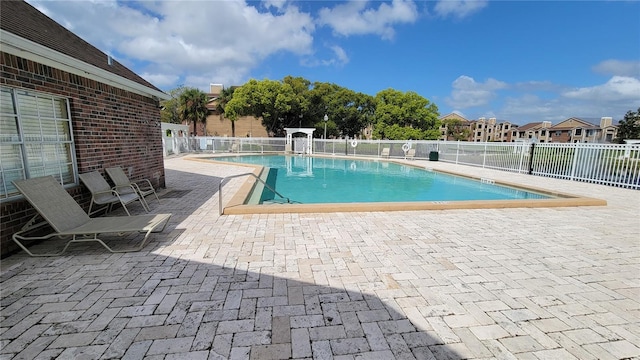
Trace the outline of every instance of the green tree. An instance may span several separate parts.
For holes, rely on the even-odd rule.
[[[181,85],[176,88],[169,91],[170,99],[161,102],[161,122],[180,124],[181,120],[179,109],[180,105],[179,100],[180,96],[185,90],[184,86]]]
[[[624,140],[631,139],[640,139],[640,107],[637,111],[633,111],[629,110],[625,115],[623,120],[620,121],[618,125],[617,136],[614,142],[619,143],[624,143]]]
[[[227,118],[225,110],[227,105],[233,97],[233,92],[234,94],[235,87],[231,87],[227,88],[223,88],[223,89],[219,97],[215,100],[216,104],[216,110],[220,113],[223,118]],[[231,123],[231,127],[232,137],[235,137],[235,122],[237,118],[232,119],[228,118]]]
[[[374,127],[374,138],[379,139],[389,139],[396,140],[413,139],[418,140],[437,139],[439,136],[439,129],[440,123],[438,119],[439,113],[436,105],[432,103],[427,99],[414,92],[410,91],[405,93],[392,89],[387,89],[379,92],[375,98],[376,102],[375,115],[376,123]],[[399,128],[406,128],[403,132]]]
[[[206,123],[206,119],[208,110],[206,106],[208,101],[207,94],[196,88],[188,88],[179,96],[179,112],[182,120],[188,123],[193,123],[193,134],[196,135],[197,131],[196,126],[198,122]]]
[[[338,129],[341,134],[348,137],[354,137],[361,133],[362,129],[366,127],[372,120],[375,110],[375,99],[371,96],[362,93],[358,93],[348,89],[343,88],[331,96],[329,102]]]
[[[468,140],[470,134],[470,130],[468,126],[465,126],[463,121],[459,119],[446,119],[442,122],[446,125],[446,133],[447,137],[451,137],[457,141],[464,141]]]
[[[226,105],[225,114],[230,119],[236,119],[240,116],[254,116],[262,119],[262,124],[271,136],[280,136],[284,135],[284,127],[298,127],[301,120],[300,115],[303,115],[305,104],[301,95],[295,92],[300,90],[296,81],[282,82],[267,79],[259,81],[252,79],[235,90],[233,97]]]

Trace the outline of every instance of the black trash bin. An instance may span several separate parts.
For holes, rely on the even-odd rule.
[[[438,154],[440,154],[436,151],[431,151],[429,154],[429,161],[438,161]]]

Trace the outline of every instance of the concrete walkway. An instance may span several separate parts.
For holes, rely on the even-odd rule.
[[[640,358],[640,192],[609,187],[432,162],[427,166],[605,199],[607,207],[468,210],[218,216],[218,183],[222,177],[247,171],[244,167],[211,165],[178,157],[165,160],[167,184],[160,203],[150,199],[152,212],[174,214],[165,233],[156,234],[140,253],[111,254],[98,245],[74,245],[63,257],[31,259],[22,252],[1,260],[0,359],[331,359],[615,359]],[[243,180],[235,179],[223,188],[226,202]]]

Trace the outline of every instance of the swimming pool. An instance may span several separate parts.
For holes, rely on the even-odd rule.
[[[495,184],[491,182],[472,179],[424,169],[409,165],[392,162],[354,159],[299,156],[281,156],[273,155],[263,156],[250,155],[240,156],[218,157],[214,160],[259,165],[270,169],[265,181],[279,193],[297,203],[311,204],[326,203],[408,202],[417,201],[511,200],[520,199],[546,199],[554,197],[549,195]],[[260,197],[256,197],[258,203],[273,200],[275,194],[265,187]]]
[[[604,200],[580,196],[490,179],[476,179],[471,175],[463,175],[440,169],[436,172],[426,169],[430,164],[423,161],[382,160],[359,159],[347,157],[254,155],[218,156],[202,155],[188,159],[214,164],[246,166],[252,174],[276,186],[278,192],[294,201],[303,202],[273,205],[273,201],[259,201],[268,197],[263,191],[263,186],[251,176],[246,176],[245,180],[230,199],[223,201],[222,188],[219,193],[221,215],[288,213],[315,213],[428,210],[522,208],[584,206],[603,206],[607,204]],[[441,188],[431,200],[390,201],[390,198],[380,199],[378,193],[409,193],[409,186],[422,195],[436,178],[444,177],[447,173],[454,176],[455,187]],[[484,193],[484,200],[454,200],[445,193],[458,198],[456,184],[469,181],[472,193]],[[305,197],[300,196],[297,200],[290,190],[301,189],[303,193],[315,194],[309,201],[317,201],[321,197],[322,203],[304,203]],[[369,184],[365,184],[360,180],[353,184],[345,181],[350,178],[361,178],[355,176],[356,171],[360,174],[370,173]],[[369,198],[346,203],[349,193],[365,193]],[[388,173],[392,173],[394,168],[401,175],[393,181],[381,181]],[[288,178],[292,181],[283,187],[277,184],[277,178]],[[337,202],[329,202],[329,193],[338,194]],[[282,171],[273,172],[268,166],[277,166],[280,161]],[[328,182],[327,173],[334,171],[334,182]],[[372,184],[378,187],[365,191],[363,185]],[[317,182],[304,182],[312,178]],[[442,169],[443,164],[433,164]],[[505,198],[505,193],[512,194]]]

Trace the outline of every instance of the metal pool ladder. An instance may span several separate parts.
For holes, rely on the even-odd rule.
[[[271,191],[278,196],[283,199],[288,203],[291,203],[291,200],[289,198],[285,197],[278,192],[269,185],[259,177],[253,173],[243,173],[241,174],[233,175],[225,177],[220,181],[218,190],[219,196],[219,215],[222,215],[224,209],[222,203],[222,188],[226,180],[230,179],[249,175],[255,178]]]

